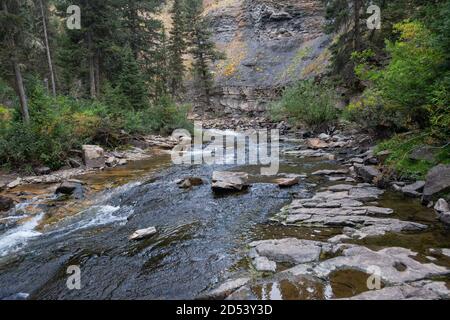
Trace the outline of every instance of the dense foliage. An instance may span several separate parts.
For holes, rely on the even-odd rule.
[[[209,38],[207,27],[200,15],[201,0],[175,0],[171,12],[171,30],[167,32],[163,22],[157,18],[162,6],[167,3],[163,0],[38,0],[29,1],[15,0],[1,0],[0,24],[0,165],[16,167],[26,164],[32,166],[42,164],[57,168],[63,165],[72,149],[77,148],[84,143],[98,143],[110,147],[128,142],[122,137],[134,134],[158,133],[169,134],[173,129],[190,127],[187,117],[188,107],[174,102],[179,101],[183,91],[183,82],[188,70],[185,65],[186,53],[195,52],[193,74],[210,74],[208,59],[199,64],[196,56],[209,57],[215,49]],[[68,13],[67,9],[73,5],[80,6],[81,29],[68,28],[66,21],[75,11]],[[193,20],[202,27],[202,38],[200,43],[192,25]],[[204,81],[204,92],[209,95],[210,82]]]

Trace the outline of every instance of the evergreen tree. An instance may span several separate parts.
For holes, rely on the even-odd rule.
[[[173,6],[170,12],[172,16],[172,28],[170,31],[170,37],[168,49],[169,53],[169,64],[170,76],[169,85],[172,96],[179,98],[184,91],[183,82],[186,70],[183,57],[187,49],[187,45],[185,37],[186,35],[186,23],[185,8],[183,0],[174,0]]]
[[[201,96],[203,96],[205,106],[211,106],[211,95],[214,83],[214,77],[211,68],[214,62],[225,57],[217,50],[214,43],[211,39],[211,33],[209,30],[209,24],[207,20],[202,18],[198,15],[195,23],[194,24],[191,36],[191,47],[190,52],[192,55],[194,60],[193,65],[193,70],[195,77],[198,81]]]
[[[22,118],[26,124],[30,121],[28,106],[28,100],[23,79],[22,70],[24,61],[27,61],[27,54],[29,53],[30,37],[27,31],[31,29],[29,17],[31,10],[27,1],[21,0],[1,0],[0,29],[0,58],[1,64],[10,67],[5,68],[7,73],[5,77],[10,79],[14,79],[13,85],[19,98]]]

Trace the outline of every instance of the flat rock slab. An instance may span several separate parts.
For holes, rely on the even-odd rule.
[[[294,238],[285,238],[287,239],[275,240],[268,240],[258,241],[250,243],[250,247],[254,249],[249,254],[255,259],[260,256],[263,256],[272,261],[279,262],[287,262],[295,264],[310,262],[319,260],[322,250],[329,250],[331,249],[330,245],[325,243],[307,240],[301,240]]]
[[[247,277],[242,277],[244,278],[232,279],[227,281],[215,289],[199,297],[199,299],[215,299],[220,300],[224,299],[231,294],[248,283],[251,279]]]
[[[450,299],[450,292],[444,282],[420,281],[412,282],[412,283],[389,287],[378,290],[368,291],[347,299],[349,300],[431,300]]]
[[[446,275],[450,273],[449,269],[431,263],[423,264],[412,258],[416,253],[408,249],[395,247],[383,249],[379,251],[373,251],[365,247],[359,246],[355,246],[344,249],[341,256],[326,260],[318,264],[314,269],[315,275],[327,277],[335,270],[343,270],[348,269],[361,271],[371,274],[374,267],[378,268],[380,277],[382,282],[390,285],[401,284],[408,282],[421,280],[436,276]]]
[[[230,191],[241,191],[245,189],[249,186],[248,183],[248,174],[243,172],[230,172],[214,171],[212,178],[212,187],[213,191],[217,192]]]

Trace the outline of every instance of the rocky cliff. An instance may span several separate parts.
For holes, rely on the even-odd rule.
[[[311,77],[323,71],[329,57],[326,48],[330,41],[328,37],[323,33],[324,17],[324,10],[319,0],[205,0],[205,15],[210,19],[213,36],[218,48],[226,54],[226,59],[215,65],[216,83],[216,89],[213,99],[215,111],[230,114],[238,114],[245,113],[254,114],[264,111],[269,100],[278,94],[286,85],[299,79]]]

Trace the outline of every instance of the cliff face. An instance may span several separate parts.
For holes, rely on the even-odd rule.
[[[264,111],[269,100],[279,93],[283,87],[299,79],[311,77],[322,72],[328,62],[328,52],[326,48],[330,40],[322,31],[324,23],[324,11],[320,0],[205,0],[205,14],[210,18],[214,39],[219,49],[225,52],[227,58],[215,67],[217,89],[213,99],[215,111],[231,114],[250,113],[258,113]]]

